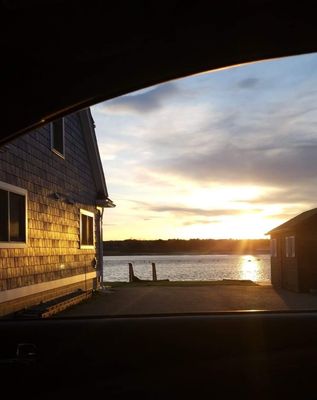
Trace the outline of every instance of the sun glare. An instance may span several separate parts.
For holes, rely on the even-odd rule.
[[[228,216],[223,217],[221,216],[212,220],[208,224],[208,219],[202,224],[193,224],[186,227],[182,227],[179,231],[180,237],[185,238],[210,238],[210,237],[218,239],[224,238],[241,239],[248,239],[265,238],[265,233],[269,230],[270,224],[264,217],[259,214],[253,213],[255,214],[242,214],[233,218]]]
[[[187,205],[195,207],[198,203],[201,208],[206,208],[208,209],[217,207],[217,208],[226,206],[235,208],[239,209],[243,208],[243,203],[257,198],[263,193],[263,189],[255,186],[219,186],[215,185],[209,188],[193,188],[192,192],[186,200]]]
[[[256,258],[255,256],[247,255],[243,255],[240,259],[239,267],[240,271],[240,279],[245,280],[258,281],[262,271],[260,263],[260,259]]]

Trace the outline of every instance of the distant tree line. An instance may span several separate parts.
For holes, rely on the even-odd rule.
[[[156,254],[178,254],[182,253],[215,254],[230,254],[234,253],[245,254],[252,254],[269,253],[269,239],[249,239],[245,240],[231,239],[193,239],[185,240],[181,239],[155,240],[145,240],[127,239],[129,240],[115,241],[104,241],[103,243],[104,255]]]

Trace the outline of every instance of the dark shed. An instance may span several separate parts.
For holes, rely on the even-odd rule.
[[[282,287],[289,290],[301,292],[306,292],[317,289],[317,207],[302,213],[270,231],[267,234],[271,235],[271,278],[273,286]]]

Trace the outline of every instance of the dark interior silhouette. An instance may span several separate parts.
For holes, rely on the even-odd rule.
[[[187,3],[173,0],[166,5],[151,1],[117,2],[48,0],[8,1],[2,0],[1,5],[2,51],[2,78],[3,116],[0,136],[2,143],[68,113],[110,98],[168,80],[207,70],[259,60],[317,51],[317,25],[313,2],[304,0],[300,2],[256,0]],[[3,392],[13,395],[52,398],[59,396],[103,396],[114,399],[135,395],[152,399],[212,396],[218,398],[234,397],[256,399],[295,397],[305,399],[316,399],[317,341],[317,312],[247,312],[123,317],[90,317],[44,320],[1,320],[0,325],[0,367]]]

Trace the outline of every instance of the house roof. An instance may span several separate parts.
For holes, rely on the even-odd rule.
[[[302,213],[298,215],[284,223],[266,233],[267,235],[278,232],[279,231],[292,229],[306,221],[310,218],[316,215],[317,215],[317,207],[313,209],[309,210]]]
[[[96,201],[98,206],[103,207],[114,207],[113,202],[109,199],[108,194],[106,182],[102,165],[98,146],[94,129],[95,125],[89,108],[87,108],[82,110],[78,112],[81,122],[84,136],[89,159],[91,164],[93,176],[94,178],[97,191],[97,197]]]

